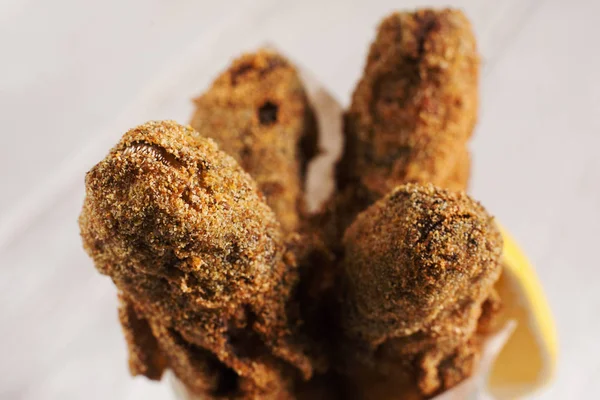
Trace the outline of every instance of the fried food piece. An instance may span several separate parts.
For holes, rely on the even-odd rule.
[[[160,380],[167,365],[167,362],[159,348],[158,342],[152,333],[149,323],[135,308],[134,303],[126,298],[124,294],[119,294],[119,318],[128,347],[129,357],[129,367],[130,371],[133,376],[142,375],[154,380]]]
[[[462,192],[453,192],[427,185],[407,184],[398,188],[360,214],[345,233],[343,241],[345,252],[342,274],[343,296],[341,311],[341,323],[346,340],[342,350],[351,386],[365,377],[365,370],[374,376],[368,383],[376,382],[383,387],[382,392],[396,393],[392,398],[398,398],[399,386],[416,381],[421,396],[430,396],[450,388],[470,375],[478,357],[480,344],[477,329],[484,302],[490,297],[501,270],[500,261],[502,238],[491,217],[482,206]],[[365,387],[362,398],[371,398]],[[398,378],[403,373],[409,378]]]
[[[234,157],[244,170],[252,176],[265,196],[268,204],[274,211],[284,230],[288,232],[296,231],[306,211],[303,195],[304,182],[307,163],[317,154],[317,126],[315,117],[295,68],[282,56],[272,51],[262,50],[255,53],[244,55],[234,61],[232,65],[216,79],[208,91],[195,99],[196,109],[190,125],[202,135],[214,139],[223,151]]]
[[[351,106],[344,116],[345,149],[342,158],[336,167],[336,182],[338,191],[322,215],[327,241],[336,254],[366,265],[372,265],[377,258],[359,256],[340,242],[343,233],[351,238],[353,234],[347,226],[361,226],[354,218],[399,185],[411,182],[423,184],[430,182],[440,187],[458,191],[466,189],[470,173],[470,158],[467,145],[477,118],[479,57],[469,22],[460,11],[445,9],[392,14],[381,23],[377,37],[370,50],[363,76],[354,93]],[[481,284],[486,288],[480,296],[464,285],[457,289],[458,280],[448,278],[404,275],[408,281],[401,283],[396,275],[386,275],[394,264],[384,264],[384,271],[372,267],[373,276],[356,276],[345,285],[348,292],[357,294],[357,300],[348,294],[343,307],[342,329],[351,339],[343,345],[347,365],[351,365],[346,388],[347,396],[359,398],[399,398],[419,398],[432,395],[455,385],[471,373],[478,357],[482,334],[489,332],[498,309],[498,299],[489,283]],[[382,248],[382,243],[398,246],[392,239],[403,232],[404,227],[394,228],[382,219],[378,228],[373,227],[371,239],[364,237],[365,255],[369,248]],[[405,289],[405,303],[377,314],[377,307],[393,306],[393,294],[383,290],[386,284]],[[453,308],[443,304],[448,298],[465,298]],[[494,263],[490,276],[495,280],[500,270]],[[342,281],[348,281],[347,261]],[[415,280],[430,282],[427,286],[415,284]],[[427,294],[422,287],[440,291]],[[382,330],[377,338],[378,320]],[[424,261],[428,253],[420,249]],[[415,315],[423,319],[410,322]],[[386,332],[391,326],[399,331]],[[407,260],[395,260],[412,266]],[[493,239],[497,231],[492,227]]]
[[[479,59],[473,34],[469,21],[459,10],[435,10],[425,9],[410,13],[395,13],[384,19],[379,27],[377,36],[370,49],[363,75],[354,92],[351,105],[344,118],[345,149],[336,171],[338,189],[343,191],[350,187],[344,196],[360,195],[352,203],[360,202],[363,209],[388,193],[396,186],[405,183],[432,183],[437,186],[458,189],[466,189],[469,165],[466,143],[472,133],[477,118]]]
[[[93,259],[98,270],[111,278],[125,299],[126,326],[145,320],[161,354],[155,355],[155,346],[149,346],[146,356],[138,356],[135,364],[153,360],[163,360],[190,389],[208,398],[289,398],[293,379],[300,377],[309,378],[313,367],[295,333],[296,322],[288,318],[289,300],[298,275],[294,259],[287,251],[280,225],[253,181],[231,157],[220,151],[215,143],[189,128],[170,121],[146,123],[127,132],[106,158],[94,167],[86,176],[86,196],[79,222],[85,249]],[[136,365],[131,371],[157,377],[163,361],[150,361],[146,369]],[[141,322],[131,332],[147,338],[149,333]],[[136,339],[128,338],[130,349],[144,351]]]
[[[455,190],[466,190],[470,173],[470,158],[467,144],[477,118],[479,59],[473,34],[467,18],[458,10],[435,10],[425,9],[410,13],[394,13],[383,20],[378,29],[378,34],[370,49],[363,75],[354,92],[351,105],[344,115],[344,133],[345,143],[342,156],[336,166],[336,192],[322,209],[315,223],[323,228],[325,241],[335,254],[341,253],[341,237],[358,214],[402,183],[432,183],[439,187]]]
[[[304,332],[313,339],[314,359],[320,359],[320,370],[326,369],[325,345],[320,344],[322,326],[317,315],[321,315],[320,300],[323,287],[331,283],[328,279],[328,270],[323,265],[328,262],[328,250],[321,242],[313,227],[306,223],[305,192],[306,167],[309,161],[316,155],[318,134],[315,116],[297,72],[290,62],[274,51],[262,49],[254,53],[246,54],[233,61],[232,65],[218,77],[208,91],[195,99],[196,109],[190,124],[202,135],[214,139],[223,151],[231,155],[257,183],[286,233],[289,248],[298,261],[301,281],[296,292],[300,306],[298,312],[303,322]]]

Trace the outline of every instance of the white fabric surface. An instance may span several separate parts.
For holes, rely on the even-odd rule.
[[[239,50],[250,50],[260,43],[272,42],[311,71],[346,105],[379,19],[393,9],[448,4],[444,1],[303,1],[249,0],[222,2],[177,0],[84,2],[72,0],[3,0],[0,4],[0,136],[0,318],[0,399],[171,399],[170,387],[127,376],[125,347],[116,318],[114,289],[108,279],[97,274],[81,249],[76,222],[83,194],[83,173],[103,156],[124,130],[150,115],[154,118],[173,117],[185,122],[192,107],[187,99],[201,91]],[[556,317],[561,345],[559,371],[555,384],[536,399],[600,398],[600,387],[594,382],[600,369],[600,318],[599,262],[595,253],[600,223],[600,86],[600,53],[598,49],[600,3],[589,0],[511,0],[501,1],[464,0],[451,3],[464,8],[474,23],[484,63],[480,121],[472,147],[474,154],[472,192],[513,234],[535,264]],[[156,96],[179,73],[184,73],[187,58],[204,60],[194,72],[196,87],[172,88],[180,96],[156,101]]]

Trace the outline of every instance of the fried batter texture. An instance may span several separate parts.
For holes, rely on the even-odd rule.
[[[84,247],[100,272],[111,277],[119,292],[119,316],[128,345],[130,373],[158,380],[170,368],[189,390],[203,399],[425,399],[447,390],[473,373],[485,334],[491,332],[500,301],[492,287],[499,277],[502,240],[490,214],[466,194],[471,162],[467,145],[477,118],[479,58],[470,24],[461,11],[424,9],[409,13],[394,13],[382,21],[344,120],[345,148],[335,171],[336,191],[321,213],[309,216],[303,199],[307,164],[318,153],[316,119],[294,66],[279,54],[266,49],[239,57],[196,100],[190,128],[171,121],[150,122],[128,131],[108,155],[86,175],[86,200],[79,220]]]
[[[280,225],[253,181],[231,157],[220,151],[214,142],[175,122],[163,121],[144,124],[127,132],[106,158],[94,167],[86,176],[86,196],[79,223],[85,248],[100,272],[111,277],[124,300],[121,317],[126,332],[134,333],[129,338],[132,372],[157,378],[165,367],[169,367],[191,390],[208,398],[289,398],[293,379],[298,377],[309,378],[313,367],[294,336],[295,322],[288,318],[289,297],[298,275],[294,260],[287,252]]]
[[[479,61],[475,39],[469,22],[461,11],[448,9],[440,10],[423,9],[415,12],[395,13],[384,19],[379,27],[377,36],[370,49],[363,75],[354,92],[351,104],[344,117],[344,129],[345,145],[342,157],[336,168],[338,195],[329,207],[334,208],[340,237],[359,211],[363,210],[402,183],[432,183],[437,186],[457,190],[465,190],[468,184],[470,163],[467,141],[471,136],[477,118]]]
[[[305,185],[307,164],[317,153],[318,130],[315,116],[297,72],[291,63],[273,50],[261,49],[256,52],[245,54],[235,60],[214,82],[208,91],[194,100],[196,108],[190,124],[203,136],[213,138],[222,150],[231,155],[257,183],[285,232],[289,250],[296,258],[301,276],[297,296],[300,317],[305,331],[312,339],[313,348],[321,339],[320,328],[317,315],[321,314],[320,305],[321,287],[329,284],[327,270],[322,266],[328,262],[328,251],[315,229],[307,223],[307,214],[305,206]],[[326,358],[322,344],[312,357],[321,359],[320,369],[325,368]]]
[[[356,398],[374,398],[372,390],[377,390],[379,398],[396,398],[411,383],[416,383],[415,396],[431,396],[453,386],[471,374],[479,353],[478,321],[482,313],[482,305],[490,296],[501,271],[500,259],[502,244],[501,236],[491,217],[480,205],[462,192],[452,192],[429,185],[407,184],[398,188],[360,214],[347,230],[343,240],[345,252],[342,275],[341,326],[346,340],[342,348],[350,386]]]
[[[317,129],[315,117],[295,68],[282,56],[270,50],[261,50],[255,53],[246,54],[235,60],[231,66],[217,78],[210,89],[195,100],[196,109],[190,125],[202,135],[214,139],[223,151],[232,156],[254,179],[286,232],[297,231],[302,218],[306,213],[303,195],[304,182],[307,163],[317,152]]]
[[[336,169],[337,192],[321,216],[327,241],[342,260],[342,279],[343,292],[341,330],[346,337],[341,352],[346,376],[346,396],[360,398],[424,398],[450,388],[470,375],[479,355],[482,335],[491,330],[499,302],[493,286],[501,270],[498,264],[501,241],[497,230],[483,209],[463,194],[446,192],[438,188],[461,191],[467,188],[470,172],[470,157],[467,145],[477,118],[479,59],[470,23],[459,10],[425,10],[408,13],[395,13],[383,20],[370,50],[363,75],[355,90],[350,107],[344,117],[345,149]],[[432,230],[424,235],[428,247],[415,247],[405,240],[419,240],[419,229]],[[480,233],[477,243],[469,249],[464,230],[473,229]],[[461,213],[478,217],[461,225],[445,225],[460,218]],[[432,183],[436,186],[396,186],[413,182],[422,185]]]

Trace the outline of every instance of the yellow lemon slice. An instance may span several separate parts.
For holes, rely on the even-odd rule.
[[[504,268],[502,276],[497,285],[497,289],[503,302],[502,318],[506,321],[511,320],[517,321],[516,329],[495,361],[488,382],[488,391],[498,399],[514,399],[528,395],[550,382],[555,372],[557,355],[557,341],[556,332],[552,316],[541,286],[529,261],[506,230],[500,227],[504,239],[503,258]]]

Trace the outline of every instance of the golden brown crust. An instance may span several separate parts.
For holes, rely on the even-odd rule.
[[[469,22],[460,11],[423,9],[412,13],[395,13],[384,19],[380,25],[377,37],[371,47],[363,75],[354,92],[351,105],[344,115],[344,151],[336,167],[336,192],[321,210],[316,222],[322,229],[325,240],[335,253],[341,253],[341,237],[356,215],[399,185],[407,183],[432,183],[439,187],[455,190],[467,190],[470,172],[470,157],[466,142],[472,133],[477,116],[479,58]]]
[[[489,296],[500,273],[501,236],[492,219],[479,203],[472,200],[463,192],[453,192],[429,186],[409,185],[398,188],[360,214],[345,233],[344,242],[342,324],[344,334],[349,339],[343,351],[350,354],[349,362],[366,363],[383,373],[405,364],[414,369],[423,394],[430,395],[447,388],[446,383],[460,381],[456,377],[463,370],[462,380],[466,377],[478,355],[477,323],[481,315],[482,304]]]
[[[380,25],[377,37],[371,47],[362,79],[356,87],[350,108],[345,115],[345,147],[342,159],[337,167],[337,187],[362,186],[375,199],[381,198],[397,185],[410,182],[434,184],[455,189],[465,189],[468,176],[468,161],[460,161],[468,155],[465,144],[471,135],[477,117],[479,59],[474,38],[469,21],[460,11],[447,9],[438,11],[426,9],[410,13],[395,13],[383,20]],[[458,173],[459,179],[452,178]]]
[[[471,199],[463,192],[452,192],[429,185],[424,186],[408,184],[400,187],[359,215],[344,234],[345,254],[344,271],[354,292],[355,322],[347,328],[372,342],[379,343],[387,335],[402,336],[412,333],[433,320],[439,312],[456,303],[456,296],[461,293],[474,293],[479,284],[488,287],[490,280],[496,281],[499,268],[497,260],[500,254],[501,237],[491,218],[480,204]],[[487,269],[495,272],[489,276]]]
[[[324,370],[328,362],[320,337],[320,323],[315,322],[321,312],[319,305],[320,287],[327,284],[327,274],[322,267],[328,251],[305,220],[306,214],[304,192],[307,164],[317,153],[317,128],[314,114],[296,70],[290,62],[274,51],[265,49],[236,58],[228,69],[219,76],[208,91],[195,99],[196,109],[191,122],[192,126],[203,135],[214,139],[224,151],[233,156],[256,182],[286,233],[289,252],[297,259],[301,281],[294,294],[295,314],[302,323],[304,342],[309,342],[315,368]]]
[[[316,224],[322,227],[324,240],[336,255],[353,258],[341,243],[341,238],[359,213],[391,191],[396,186],[407,182],[434,183],[438,186],[460,191],[467,188],[470,171],[470,158],[466,143],[471,135],[476,120],[479,59],[470,25],[462,13],[452,10],[422,10],[414,13],[396,13],[385,19],[371,48],[363,76],[354,93],[351,106],[344,116],[345,147],[342,158],[336,167],[337,191],[316,219]],[[342,346],[341,353],[354,354],[345,360],[348,378],[345,382],[346,396],[357,398],[393,398],[429,395],[458,381],[459,371],[463,372],[462,379],[471,371],[478,354],[478,347],[464,344],[473,336],[481,310],[481,302],[466,301],[446,311],[439,317],[443,322],[426,329],[425,321],[413,321],[411,329],[418,333],[409,334],[406,327],[397,327],[406,331],[387,340],[385,332],[377,332],[377,327],[389,328],[390,322],[375,311],[389,302],[389,296],[375,296],[382,290],[369,291],[360,285],[376,288],[376,276],[355,276],[357,298],[352,298],[350,309],[362,307],[361,319],[350,313],[343,316],[342,331],[354,338]],[[443,301],[443,293],[430,292],[428,299],[423,294],[423,289],[416,286],[414,296],[388,312],[389,316],[397,312],[399,321],[409,317],[433,318],[432,313]],[[379,230],[358,240],[368,250],[392,237]],[[450,293],[459,285],[452,277],[437,285]],[[377,360],[359,355],[373,346],[378,347]],[[398,285],[397,276],[387,276],[385,282]],[[403,287],[408,291],[414,282],[406,281]],[[458,334],[452,334],[453,324],[458,324]],[[394,246],[390,240],[391,247],[381,252],[391,252]],[[405,359],[398,367],[398,356]],[[397,231],[390,229],[389,235],[397,235]],[[422,360],[422,368],[414,367]]]
[[[119,319],[121,324],[128,348],[130,373],[134,376],[141,375],[145,376],[153,380],[160,380],[167,365],[166,361],[153,334],[149,322],[137,312],[132,302],[128,300],[122,293],[119,297]]]
[[[502,311],[502,301],[495,287],[490,292],[488,297],[482,305],[481,315],[478,321],[477,331],[482,337],[495,332],[500,328],[500,315]],[[496,283],[497,286],[502,278],[502,274]],[[502,269],[504,269],[503,265]]]
[[[221,367],[230,369],[240,376],[239,388],[268,397],[272,390],[287,387],[283,380],[298,374],[310,376],[312,368],[300,345],[293,341],[294,322],[287,320],[287,301],[298,277],[294,260],[288,256],[280,226],[250,177],[210,139],[204,138],[191,129],[168,121],[147,123],[129,131],[105,159],[94,167],[86,176],[86,194],[80,224],[85,249],[94,260],[98,270],[109,276],[134,305],[136,311],[147,320],[169,365],[178,373],[176,361],[196,359],[185,352],[192,348],[199,348],[215,356]],[[237,343],[252,340],[257,354],[247,355]],[[188,379],[185,383],[194,390],[204,391],[207,384]],[[185,345],[174,346],[178,341],[168,340],[175,334]]]
[[[286,232],[289,251],[297,260],[301,279],[295,293],[298,319],[302,321],[302,330],[309,342],[314,367],[320,371],[326,370],[328,363],[328,347],[323,339],[326,331],[322,323],[324,319],[323,300],[332,284],[329,252],[312,226],[306,222],[307,216],[304,201],[305,176],[307,164],[317,152],[317,132],[316,121],[297,72],[288,60],[271,50],[260,50],[256,53],[246,54],[233,61],[232,65],[216,79],[211,88],[195,100],[196,109],[191,124],[200,133],[214,139],[224,151],[233,156],[254,179]]]
[[[196,109],[191,122],[192,127],[202,135],[214,139],[223,151],[229,154],[254,178],[285,231],[289,232],[297,230],[305,210],[303,194],[304,178],[307,162],[317,153],[317,130],[315,117],[295,68],[283,57],[273,51],[261,50],[255,53],[246,54],[235,60],[231,66],[217,78],[210,89],[195,100]]]
[[[469,179],[470,157],[466,144],[476,119],[478,58],[470,26],[463,14],[453,10],[424,10],[393,15],[383,20],[345,119],[346,146],[336,171],[337,191],[322,214],[307,223],[303,195],[306,165],[316,152],[316,123],[295,69],[281,55],[265,50],[239,57],[196,102],[192,125],[199,133],[172,122],[151,122],[129,131],[115,149],[86,175],[86,197],[80,223],[84,245],[100,272],[110,276],[121,293],[120,317],[130,353],[130,372],[158,379],[167,367],[190,389],[202,398],[255,399],[330,398],[424,399],[453,386],[471,374],[479,356],[483,336],[492,330],[499,302],[492,286],[498,276],[501,238],[488,213],[465,194],[438,189],[465,190]]]
[[[163,278],[167,282],[176,284],[181,292],[195,297],[206,307],[218,307],[223,299],[237,303],[261,291],[267,291],[272,284],[273,272],[269,265],[281,260],[283,252],[282,235],[275,217],[265,204],[250,177],[238,167],[233,159],[219,151],[215,143],[201,137],[192,130],[170,122],[151,122],[129,131],[105,159],[94,167],[86,176],[87,196],[81,219],[82,232],[86,247],[101,272],[124,277],[132,271]],[[187,285],[193,280],[196,285]]]

